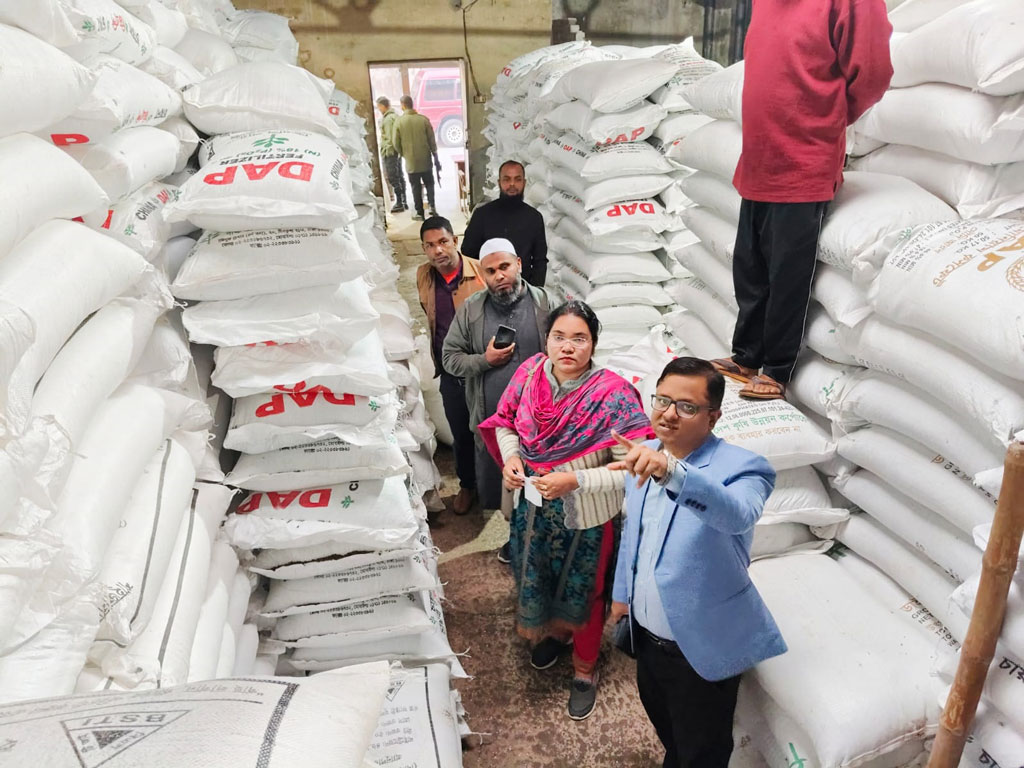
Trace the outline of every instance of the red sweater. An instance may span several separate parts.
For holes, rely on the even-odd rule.
[[[831,200],[841,182],[845,151],[845,129],[883,96],[892,76],[889,44],[892,28],[887,17],[884,0],[753,0],[752,16],[744,47],[745,66],[742,105],[743,150],[734,178],[734,185],[743,198],[762,202],[814,202]]]

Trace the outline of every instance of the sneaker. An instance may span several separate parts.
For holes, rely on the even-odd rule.
[[[397,202],[390,210],[391,213],[398,213],[403,212],[407,210],[405,206]]]
[[[497,556],[498,561],[506,565],[511,564],[510,542],[506,542],[498,551]]]
[[[571,684],[568,705],[568,713],[570,718],[576,721],[585,720],[592,714],[596,705],[596,695],[598,679],[596,673],[592,681],[575,678]]]
[[[538,670],[544,670],[553,666],[557,661],[560,655],[572,647],[572,642],[564,642],[554,637],[547,637],[539,642],[532,650],[530,658],[530,662],[532,667]]]
[[[413,215],[412,214],[411,219],[414,221],[424,221],[424,217],[423,214],[417,213]]]
[[[439,216],[438,211],[437,213],[436,209],[432,209],[428,212],[430,217],[435,217]]]

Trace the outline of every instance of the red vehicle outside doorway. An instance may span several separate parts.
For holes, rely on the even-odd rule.
[[[419,71],[412,85],[414,104],[418,112],[427,116],[434,128],[439,146],[450,147],[464,147],[466,135],[463,108],[461,74],[459,68],[427,68]]]

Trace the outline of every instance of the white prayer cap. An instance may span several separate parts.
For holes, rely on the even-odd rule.
[[[517,257],[514,245],[507,239],[503,238],[491,238],[484,242],[480,249],[478,259],[482,262],[486,256],[496,253],[509,253]]]

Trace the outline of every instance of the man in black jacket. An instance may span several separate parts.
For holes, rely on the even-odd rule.
[[[531,285],[543,287],[546,278],[547,262],[547,249],[544,220],[541,213],[524,201],[525,173],[523,165],[516,161],[511,160],[503,163],[499,170],[500,198],[475,209],[467,226],[462,243],[462,254],[477,259],[482,244],[491,238],[504,238],[512,242],[522,264],[522,277]]]

